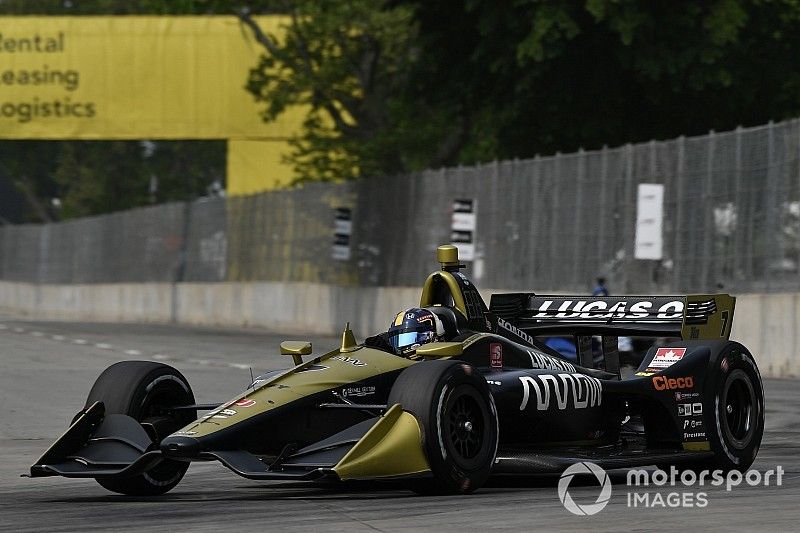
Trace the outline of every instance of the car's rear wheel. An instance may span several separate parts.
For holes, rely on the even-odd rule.
[[[704,394],[703,402],[705,433],[714,456],[709,460],[696,462],[691,465],[693,469],[719,469],[725,471],[733,470],[746,471],[753,462],[758,452],[764,431],[764,397],[761,377],[753,357],[740,343],[730,342],[722,349],[717,357],[712,359],[712,370]]]
[[[88,396],[87,407],[97,401],[103,402],[106,414],[121,414],[128,415],[144,425],[156,442],[196,419],[196,410],[173,411],[173,407],[193,405],[195,400],[189,383],[179,371],[165,364],[146,361],[123,361],[107,368],[97,379]],[[110,491],[128,495],[159,495],[167,492],[178,484],[188,468],[189,462],[166,460],[142,474],[121,479],[97,479],[99,484]]]
[[[485,379],[472,367],[462,362],[449,360],[420,362],[403,371],[393,386],[388,399],[389,406],[400,402],[404,409],[416,417],[422,429],[424,450],[433,474],[433,480],[417,480],[410,487],[418,493],[468,493],[480,487],[488,479],[497,451],[498,437],[498,424],[496,408]]]

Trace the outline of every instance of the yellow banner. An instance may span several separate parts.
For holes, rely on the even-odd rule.
[[[266,140],[229,140],[228,144],[227,159],[227,194],[231,196],[238,196],[254,194],[266,190],[284,188],[291,184],[295,176],[292,166],[283,162],[282,158],[290,153],[291,148],[286,142]]]
[[[260,108],[244,89],[250,68],[255,66],[263,49],[235,17],[210,16],[196,17],[0,17],[0,139],[285,139],[299,129],[304,113],[301,108],[289,111],[276,122],[264,123],[259,114]],[[280,17],[260,17],[259,22],[268,32],[279,33]]]

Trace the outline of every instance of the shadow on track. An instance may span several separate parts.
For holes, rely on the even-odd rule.
[[[110,493],[102,496],[81,496],[46,499],[41,501],[51,503],[119,503],[123,502],[142,503],[195,503],[202,502],[300,500],[331,501],[349,500],[374,501],[394,499],[424,499],[433,497],[417,495],[400,482],[356,481],[343,482],[317,483],[293,483],[236,485],[234,492],[229,487],[220,489],[218,494],[192,490],[182,491],[179,484],[171,493],[160,496],[148,497],[125,496]],[[512,492],[524,492],[529,489],[545,489],[555,490],[559,480],[559,475],[542,475],[538,476],[496,476],[491,478],[487,484],[474,493],[463,495],[448,495],[432,496],[438,499],[447,498],[458,499]],[[599,484],[593,476],[576,475],[570,484],[574,486],[590,486]],[[609,472],[609,477],[614,485],[620,484],[624,485],[626,481],[625,472]]]

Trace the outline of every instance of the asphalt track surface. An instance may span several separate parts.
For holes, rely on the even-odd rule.
[[[800,526],[800,385],[792,380],[765,380],[767,414],[766,431],[761,449],[753,468],[763,471],[783,467],[782,486],[738,486],[727,492],[724,487],[627,487],[624,471],[612,472],[613,490],[608,506],[595,516],[576,516],[567,512],[557,496],[558,478],[500,479],[469,496],[421,497],[394,485],[368,483],[335,487],[283,482],[257,482],[240,478],[217,463],[193,464],[178,488],[158,498],[132,498],[111,494],[91,480],[52,478],[29,479],[20,477],[81,408],[93,380],[107,366],[123,359],[151,359],[169,362],[187,376],[199,402],[224,401],[248,384],[250,367],[256,372],[288,366],[277,351],[280,336],[261,332],[199,329],[167,326],[121,325],[26,321],[0,315],[0,458],[0,531],[87,531],[91,530],[184,531],[280,530],[393,531],[399,530],[478,531],[493,529],[530,530],[749,530],[796,531]],[[629,507],[628,494],[634,491],[669,500],[668,494],[705,492],[706,507]],[[600,492],[595,478],[574,481],[569,491],[577,503],[592,503]],[[310,338],[318,349],[336,346],[336,338]]]

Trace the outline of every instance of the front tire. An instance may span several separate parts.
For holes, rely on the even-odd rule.
[[[196,410],[170,411],[170,407],[193,405],[195,400],[189,383],[179,371],[165,364],[146,361],[123,361],[110,366],[98,377],[88,396],[86,407],[97,401],[104,402],[105,414],[125,414],[146,425],[156,442],[193,421],[196,417]],[[121,479],[95,479],[99,484],[108,490],[126,495],[149,496],[164,494],[176,486],[187,471],[189,462],[165,460],[145,473]]]
[[[420,480],[411,486],[413,491],[424,494],[450,494],[471,492],[483,485],[488,478],[496,456],[499,437],[497,413],[493,399],[485,379],[471,366],[459,361],[445,360],[420,362],[404,370],[398,378],[389,394],[388,405],[400,404],[417,418],[423,433],[423,447],[433,474],[433,480]]]

